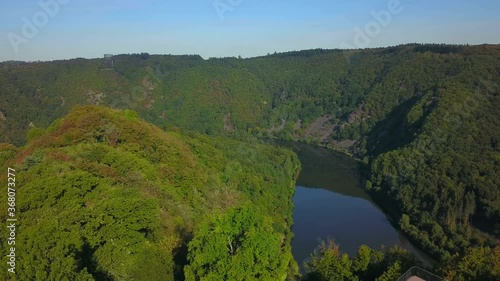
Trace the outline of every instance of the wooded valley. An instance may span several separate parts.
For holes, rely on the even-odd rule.
[[[112,68],[101,59],[79,59],[38,63],[0,62],[0,143],[1,167],[16,167],[24,196],[19,207],[23,217],[19,239],[24,258],[18,266],[24,268],[22,278],[85,280],[95,278],[102,280],[155,280],[148,274],[159,273],[173,280],[292,280],[297,277],[297,266],[290,252],[293,185],[301,165],[293,152],[260,143],[262,139],[274,138],[305,142],[341,151],[359,160],[363,167],[365,187],[398,227],[417,245],[441,263],[438,272],[455,280],[494,280],[500,277],[500,95],[500,45],[465,46],[408,44],[394,47],[362,50],[312,50],[274,54],[249,59],[215,58],[204,60],[197,55],[184,56],[139,54],[115,55]],[[395,280],[413,259],[390,248],[384,253],[363,248],[352,260],[344,256],[335,244],[324,244],[325,254],[312,261],[310,280],[333,280],[327,269],[338,261],[352,280]],[[58,267],[48,273],[45,268],[49,265]]]

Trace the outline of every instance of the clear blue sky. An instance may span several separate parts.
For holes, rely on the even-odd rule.
[[[500,1],[490,0],[303,0],[136,0],[1,0],[0,5],[0,61],[11,60],[44,60],[83,57],[90,58],[101,57],[105,53],[112,54],[146,52],[153,54],[200,54],[205,58],[212,57],[235,56],[251,57],[276,52],[317,48],[376,47],[414,42],[425,43],[443,43],[500,44]],[[384,11],[392,16],[389,21],[385,16],[374,25],[375,18],[372,12]],[[39,2],[56,4],[49,14],[40,6]],[[400,2],[396,9],[387,9],[390,2]],[[36,26],[36,32],[25,26]],[[359,34],[362,29],[364,35]]]

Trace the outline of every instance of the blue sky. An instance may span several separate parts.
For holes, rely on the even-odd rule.
[[[11,60],[38,60],[65,59],[79,57],[91,58],[100,57],[105,53],[113,54],[147,52],[154,54],[201,54],[204,58],[232,56],[252,57],[269,53],[316,48],[358,48],[388,46],[413,42],[425,43],[500,44],[500,1],[488,0],[325,0],[170,0],[26,0],[6,1],[0,1],[0,61]],[[48,3],[50,8],[45,10],[40,3]]]

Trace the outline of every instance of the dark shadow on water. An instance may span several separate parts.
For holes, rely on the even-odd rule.
[[[422,259],[430,261],[427,256],[418,250],[397,230],[390,223],[385,213],[374,202],[361,186],[360,181],[360,169],[359,164],[346,156],[327,149],[298,143],[280,142],[280,145],[291,149],[298,155],[302,165],[302,170],[297,180],[297,185],[294,200],[294,225],[292,229],[294,236],[292,243],[292,252],[300,267],[301,271],[304,271],[303,263],[310,255],[322,240],[334,239],[342,251],[348,253],[351,257],[355,256],[360,245],[364,244],[378,251],[382,245],[389,247],[398,245],[414,253]]]
[[[370,201],[372,200],[365,191],[361,188],[359,169],[359,164],[350,159],[346,156],[329,150],[324,148],[304,145],[298,145],[295,151],[299,157],[302,164],[302,170],[297,181],[297,185],[314,188],[319,188],[339,193],[343,195],[360,198]]]

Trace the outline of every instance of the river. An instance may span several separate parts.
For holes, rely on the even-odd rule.
[[[293,200],[295,206],[293,214],[294,224],[292,229],[294,236],[292,243],[292,252],[301,269],[304,263],[322,240],[333,239],[339,245],[342,252],[348,253],[351,258],[355,256],[360,245],[364,244],[379,251],[383,244],[388,247],[398,245],[414,253],[427,263],[432,263],[431,259],[417,249],[396,229],[391,225],[383,211],[375,204],[361,186],[359,168],[356,162],[344,155],[322,148],[301,144],[285,144],[297,153],[302,164],[302,170],[297,181],[296,191]]]

